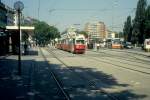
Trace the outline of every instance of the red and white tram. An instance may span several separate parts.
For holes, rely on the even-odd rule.
[[[74,53],[78,53],[76,54],[81,53],[81,54],[85,53],[86,48],[85,39],[84,35],[76,33],[75,31],[69,31],[65,33],[66,34],[61,35],[61,39],[59,39],[57,45],[55,46],[59,49],[60,49]]]

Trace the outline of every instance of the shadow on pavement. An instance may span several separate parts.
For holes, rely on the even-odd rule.
[[[69,71],[66,67],[62,67],[62,65],[54,64],[50,64],[50,66],[48,66],[48,62],[44,61],[26,60],[22,60],[22,73],[21,77],[20,77],[16,75],[17,71],[17,60],[13,59],[3,59],[5,60],[0,60],[0,100],[53,100],[65,100],[61,93],[60,92],[57,88],[56,84],[53,79],[49,71],[52,70],[54,71],[57,77],[62,83],[62,84],[67,92],[72,94],[69,96],[75,100],[80,98],[81,95],[81,100],[85,99],[88,100],[106,100],[107,96],[100,90],[105,89],[112,89],[117,86],[123,88],[125,88],[129,86],[128,84],[124,84],[118,83],[118,81],[111,75],[106,74],[103,72],[90,68],[85,68],[78,66],[71,66]],[[111,91],[109,95],[115,96],[119,98],[119,100],[135,100],[139,99],[139,100],[143,99],[147,97],[146,95],[140,95],[136,94],[131,90],[125,89],[127,90],[120,90],[120,92],[115,91]]]
[[[84,68],[79,66],[75,66],[69,67],[70,71],[68,71],[68,68],[61,67],[62,65],[51,64],[50,66],[52,66],[51,68],[54,70],[58,77],[60,77],[64,84],[71,84],[66,86],[71,86],[67,89],[66,87],[66,89],[68,92],[75,91],[77,92],[84,97],[88,97],[88,100],[107,100],[105,97],[106,96],[104,92],[102,91],[106,89],[110,95],[115,97],[119,99],[117,100],[141,100],[147,97],[147,95],[143,94],[140,95],[138,94],[133,93],[133,90],[129,89],[126,88],[131,85],[127,84],[123,84],[119,83],[118,82],[112,75],[109,75],[101,71],[96,71],[96,69],[92,68]],[[72,97],[76,100],[77,98],[78,100],[79,95],[75,93]],[[124,88],[124,90],[121,90],[117,91],[116,92],[115,87]],[[81,100],[85,99],[87,100],[87,98],[82,98]],[[77,75],[74,75],[74,71],[75,73]],[[71,82],[75,80],[77,81],[73,82]],[[101,95],[103,97],[98,97]],[[108,90],[113,89],[110,91]],[[57,71],[57,72],[55,71],[56,69]],[[103,96],[104,95],[104,98]]]
[[[38,51],[34,50],[28,50],[30,51],[26,51],[23,55],[27,55],[26,56],[28,55],[29,56],[38,56]]]

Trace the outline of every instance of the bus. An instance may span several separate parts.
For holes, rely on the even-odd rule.
[[[122,49],[123,48],[122,43],[120,39],[121,38],[115,38],[111,39],[108,39],[107,42],[107,47],[113,49]]]

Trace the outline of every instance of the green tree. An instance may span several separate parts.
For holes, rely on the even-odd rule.
[[[124,26],[123,30],[124,40],[127,41],[127,34],[126,29],[127,31],[126,27],[127,29],[127,22],[124,22]]]
[[[35,26],[35,30],[34,39],[35,37],[38,43],[39,44],[43,44],[44,45],[49,43],[51,39],[59,38],[60,36],[60,34],[57,28],[53,26],[49,26],[47,23],[35,20],[33,24]]]
[[[144,37],[145,39],[144,35],[145,37],[144,29],[145,31],[145,13],[147,5],[147,0],[139,0],[137,6],[135,17],[133,25],[133,31],[134,41],[135,41],[141,44],[144,42]]]
[[[131,42],[132,30],[131,17],[132,16],[128,16],[127,19],[126,23],[125,21],[123,32],[125,41],[127,41]]]
[[[149,5],[146,10],[146,15],[145,28],[145,38],[150,38],[150,5]]]
[[[138,30],[137,25],[134,19],[132,22],[133,24],[132,28],[133,27],[131,40],[133,44],[137,44],[138,42]]]
[[[24,42],[28,42],[29,35],[28,34],[26,31],[21,32],[23,33],[22,36],[22,41]]]
[[[123,38],[124,36],[123,32],[119,32],[118,35],[119,33],[119,38]]]
[[[80,31],[79,34],[83,34],[87,39],[88,37],[88,33],[84,31]]]

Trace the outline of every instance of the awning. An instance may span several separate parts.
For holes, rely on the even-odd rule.
[[[21,26],[20,29],[23,30],[34,30],[36,28],[33,26]],[[9,30],[17,30],[18,28],[18,26],[6,26],[6,29]]]

